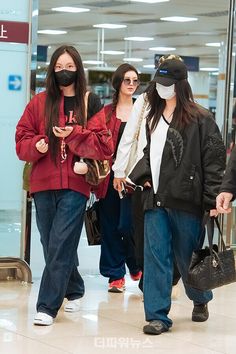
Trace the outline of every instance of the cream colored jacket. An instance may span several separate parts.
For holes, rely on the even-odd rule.
[[[131,114],[128,120],[121,138],[118,148],[115,162],[112,168],[114,172],[114,176],[117,178],[122,178],[126,177],[125,171],[128,164],[130,151],[138,126],[139,118],[142,111],[142,108],[144,104],[144,95],[146,94],[141,94],[137,99],[134,104]],[[147,144],[146,135],[146,117],[148,113],[147,107],[143,115],[143,119],[141,124],[138,141],[138,146],[136,163],[142,158],[143,154],[143,150]]]

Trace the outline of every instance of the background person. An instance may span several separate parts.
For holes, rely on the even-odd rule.
[[[228,162],[221,186],[220,187],[220,192],[216,199],[216,203],[217,211],[220,213],[225,213],[227,214],[231,212],[231,208],[230,204],[232,200],[236,197],[236,146],[234,146],[230,156],[229,162]]]
[[[147,144],[146,133],[146,118],[150,108],[145,104],[146,92],[137,98],[132,111],[131,116],[125,129],[118,147],[115,163],[114,163],[112,168],[114,172],[114,188],[120,192],[123,183],[126,184],[127,171],[126,171],[132,144],[134,136],[136,132],[140,116],[144,106],[143,116],[138,137],[137,161],[140,160],[143,155],[143,150]],[[132,196],[132,214],[135,221],[134,226],[134,235],[135,251],[137,264],[143,271],[144,263],[144,212],[142,202],[142,191],[138,188]],[[177,285],[180,278],[180,274],[174,260],[173,284],[172,297],[175,298],[178,296],[179,290],[175,285]],[[178,55],[169,54],[160,58],[158,64],[159,65],[167,59],[182,60]],[[140,289],[143,290],[143,275],[139,284]]]
[[[139,280],[141,276],[140,268],[136,265],[133,236],[133,221],[131,207],[131,195],[128,194],[121,199],[118,193],[113,187],[113,170],[105,182],[101,185],[96,193],[99,198],[105,197],[99,200],[98,209],[102,236],[100,262],[100,271],[102,275],[109,278],[109,284],[108,291],[120,293],[125,289],[125,284],[126,264],[133,280]],[[113,157],[113,162],[116,158],[116,150],[126,124],[130,116],[133,105],[133,101],[132,97],[139,84],[139,79],[137,70],[131,64],[125,63],[117,68],[112,77],[112,85],[115,90],[112,103],[104,107],[105,111],[108,129],[112,132],[113,141],[115,149],[115,153]]]
[[[90,194],[90,185],[86,183],[84,175],[75,174],[73,170],[73,159],[74,155],[86,157],[93,159],[107,159],[111,157],[113,150],[111,135],[106,128],[105,117],[99,98],[93,94],[89,94],[88,111],[88,123],[84,128],[86,83],[84,70],[80,56],[74,47],[63,45],[53,53],[48,69],[46,81],[46,91],[34,96],[27,106],[16,128],[16,151],[19,159],[33,163],[30,181],[30,193],[33,195],[36,209],[36,220],[40,235],[46,264],[42,275],[37,304],[37,313],[34,320],[35,325],[51,325],[65,298],[69,299],[63,310],[71,312],[77,311],[79,304],[78,300],[84,295],[84,282],[78,271],[77,248],[81,232],[87,200]]]
[[[186,282],[187,273],[193,251],[201,247],[205,230],[202,224],[202,216],[205,211],[209,211],[212,216],[217,214],[215,207],[215,198],[219,190],[225,166],[225,150],[221,135],[217,126],[209,111],[194,102],[191,88],[187,80],[187,68],[181,60],[165,60],[158,68],[153,81],[146,91],[149,104],[149,111],[147,117],[147,128],[148,144],[144,151],[144,156],[137,164],[129,176],[132,181],[145,187],[144,196],[145,221],[144,254],[144,304],[146,320],[150,323],[143,328],[144,333],[158,335],[169,330],[172,325],[172,321],[168,316],[171,305],[171,290],[173,275],[173,258],[175,258],[180,272],[187,296],[193,301],[192,321],[199,322],[207,321],[209,314],[207,305],[213,296],[211,291],[200,291],[189,287]]]

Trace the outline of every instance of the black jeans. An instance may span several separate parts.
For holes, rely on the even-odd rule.
[[[135,274],[140,270],[136,263],[133,236],[133,226],[131,208],[131,200],[130,196],[127,196],[122,199],[120,199],[117,191],[113,187],[113,178],[111,177],[107,193],[104,199],[99,200],[98,207],[99,218],[102,237],[101,245],[100,268],[100,272],[103,276],[108,277],[110,282],[124,277],[126,270],[125,266],[126,264],[131,274]]]

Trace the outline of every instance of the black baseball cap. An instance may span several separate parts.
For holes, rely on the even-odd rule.
[[[166,59],[158,68],[155,75],[153,80],[160,84],[164,86],[170,86],[181,80],[187,79],[188,75],[187,72],[187,68],[183,61],[174,59]]]

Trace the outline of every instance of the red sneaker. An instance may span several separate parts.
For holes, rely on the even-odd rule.
[[[108,292],[121,293],[125,290],[125,279],[123,278],[119,279],[118,279],[111,282],[109,284]]]
[[[130,276],[133,281],[139,281],[141,279],[142,275],[142,271],[137,272],[139,273],[131,274],[130,272]]]

